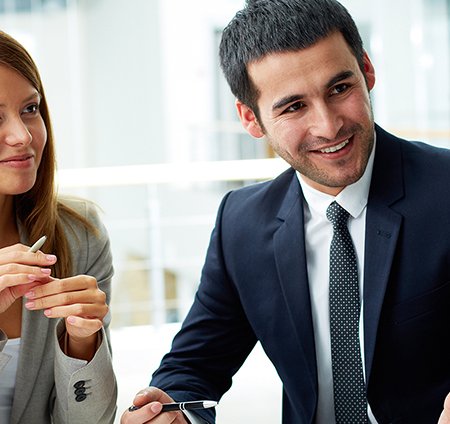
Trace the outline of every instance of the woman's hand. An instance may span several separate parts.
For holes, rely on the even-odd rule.
[[[48,283],[34,287],[25,294],[28,300],[24,306],[30,310],[43,310],[45,315],[50,318],[65,318],[67,337],[65,353],[72,357],[89,360],[93,357],[96,351],[98,332],[103,327],[103,320],[109,309],[106,303],[106,294],[99,289],[95,278],[87,275],[79,275],[62,279],[52,279]]]
[[[51,280],[50,275],[51,271],[49,267],[55,264],[57,259],[55,255],[47,255],[40,251],[34,253],[29,251],[29,247],[21,244],[17,244],[0,249],[0,313],[5,311],[19,298],[31,289],[41,284]]]

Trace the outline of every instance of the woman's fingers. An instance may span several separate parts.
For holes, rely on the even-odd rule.
[[[57,260],[57,256],[50,254],[46,254],[41,251],[34,252],[30,252],[28,247],[21,244],[17,244],[0,249],[0,265],[17,264],[31,265],[44,266],[50,266],[55,264]]]
[[[34,282],[31,282],[24,284],[13,287],[10,288],[10,290],[13,295],[15,299],[17,299],[23,296],[27,292],[35,287],[35,286],[40,283]]]
[[[95,278],[88,276],[81,275],[64,279],[56,279],[46,284],[36,286],[25,294],[28,300],[25,305],[29,310],[44,310],[45,315],[52,318],[65,318],[72,316],[86,318],[99,318],[101,321],[108,311],[108,307],[106,303],[106,294],[98,288],[97,283]]]
[[[103,324],[102,320],[98,319],[88,319],[77,316],[70,316],[66,318],[66,328],[70,329],[71,336],[81,338],[87,337],[98,332],[102,328]]]
[[[62,304],[74,303],[74,298],[82,292],[87,291],[91,292],[90,296],[94,296],[97,291],[101,291],[98,288],[96,279],[93,277],[85,275],[80,275],[62,279],[54,279],[50,283],[41,286],[28,294],[27,297],[34,299],[43,298],[54,295],[63,294],[71,294],[72,298],[67,297],[66,301],[62,300]]]
[[[44,268],[28,267],[27,265],[26,269],[23,269],[24,272],[20,273],[18,272],[16,273],[11,270],[7,273],[2,273],[0,270],[0,291],[4,290],[4,289],[30,283],[34,281],[41,282],[46,282],[50,281],[50,277],[51,269]]]
[[[53,284],[53,281],[47,284],[38,286],[26,293],[26,296],[29,301],[34,303],[33,306],[34,309],[42,309],[59,306],[90,304],[99,304],[97,305],[105,304],[106,298],[105,293],[98,289],[91,290],[89,289],[76,290],[78,291],[65,292],[45,295],[39,293],[47,291],[47,287],[43,287]],[[86,312],[81,309],[80,314],[86,314]]]
[[[36,286],[30,289],[25,295],[27,299],[25,307],[30,310],[43,310],[45,315],[49,318],[65,318],[66,322],[66,329],[70,339],[75,338],[88,340],[88,338],[99,331],[103,325],[103,319],[108,312],[109,308],[106,302],[106,294],[98,288],[97,282],[94,277],[82,275],[61,279],[52,279],[48,283]],[[80,352],[72,352],[73,348],[70,353],[74,353],[76,357],[82,357]],[[83,346],[81,350],[84,352],[87,349]],[[78,345],[77,349],[80,350]]]
[[[40,251],[34,252],[29,251],[29,247],[20,244],[17,244],[0,249],[0,312],[6,311],[11,305],[16,300],[39,284],[43,284],[52,280],[50,267],[56,263],[57,259],[55,255],[47,255]]]
[[[92,304],[75,304],[71,305],[61,306],[48,307],[44,309],[44,314],[50,318],[65,318],[71,316],[78,317],[82,317],[92,319],[97,318],[102,319],[108,313],[108,308],[106,304],[102,305]],[[43,308],[28,307],[26,303],[26,307],[29,309],[43,309]]]
[[[33,281],[48,282],[51,271],[50,267],[56,263],[57,259],[55,255],[47,255],[40,251],[34,253],[28,251],[27,247],[19,244],[0,249],[0,291],[4,290],[7,288],[27,284]]]

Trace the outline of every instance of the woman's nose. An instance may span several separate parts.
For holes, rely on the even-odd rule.
[[[12,146],[23,145],[29,145],[32,140],[32,136],[27,126],[20,117],[9,117],[0,122],[0,136],[4,143]]]

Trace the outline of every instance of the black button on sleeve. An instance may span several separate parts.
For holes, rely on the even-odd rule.
[[[76,388],[77,389],[85,386],[85,381],[83,380],[81,380],[79,381],[74,384],[74,388]]]
[[[75,399],[77,402],[81,402],[85,400],[87,397],[87,395],[85,394],[79,394],[81,395],[77,395]]]

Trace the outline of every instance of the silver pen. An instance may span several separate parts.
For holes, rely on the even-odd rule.
[[[35,253],[36,252],[42,247],[45,242],[47,237],[44,235],[31,246],[28,251],[31,252]]]
[[[201,401],[189,401],[183,402],[163,403],[161,412],[177,411],[181,410],[182,411],[186,411],[200,409],[205,409],[214,407],[218,405],[217,401],[206,400]],[[127,409],[131,412],[141,408],[137,406],[133,405]]]

